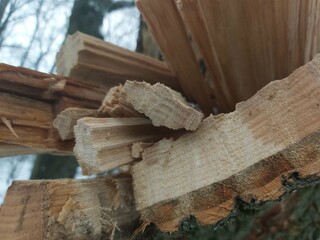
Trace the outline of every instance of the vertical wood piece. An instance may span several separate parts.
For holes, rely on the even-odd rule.
[[[4,240],[27,239],[41,240],[46,239],[99,239],[103,238],[110,239],[128,239],[135,228],[139,215],[135,210],[132,192],[131,177],[125,175],[112,178],[106,177],[96,179],[84,180],[57,180],[15,181],[8,190],[0,212],[0,239]]]
[[[134,189],[137,207],[141,212],[145,222],[154,222],[162,231],[174,231],[178,229],[180,221],[190,215],[195,216],[201,224],[214,224],[231,214],[235,206],[235,200],[237,196],[247,203],[260,203],[265,201],[277,199],[287,191],[288,186],[297,187],[294,182],[306,178],[304,182],[312,182],[320,180],[320,55],[317,55],[313,61],[298,69],[287,78],[270,83],[250,99],[237,105],[236,110],[231,113],[207,117],[195,132],[188,133],[176,140],[163,140],[146,149],[142,154],[143,160],[134,165],[132,170],[134,182]]]
[[[212,112],[213,102],[209,94],[209,90],[206,86],[194,53],[192,49],[182,20],[173,0],[162,1],[154,0],[136,0],[136,4],[160,48],[166,60],[176,74],[179,82],[183,91],[189,99],[196,101],[204,112],[208,114]]]
[[[98,108],[101,104],[106,92],[105,88],[92,84],[52,74],[43,73],[29,69],[2,64],[0,64],[0,149],[0,156],[13,155],[13,149],[17,149],[16,154],[46,152],[64,154],[70,154],[74,145],[74,141],[68,141],[62,142],[59,137],[57,132],[52,128],[52,122],[56,115],[68,107],[81,107]],[[7,145],[12,143],[12,148]]]
[[[119,47],[101,40],[79,32],[76,33],[68,37],[57,56],[57,72],[62,75],[78,79],[82,79],[106,86],[111,87],[130,79],[142,81],[146,81],[152,83],[160,82],[178,90],[179,86],[172,71],[168,68],[167,64],[158,60]]]
[[[226,103],[228,111],[233,110],[236,103],[246,100],[271,81],[284,78],[297,68],[311,60],[320,50],[320,2],[316,0],[303,0],[299,1],[283,0],[271,0],[267,2],[263,0],[176,0],[185,24],[191,32],[193,37],[200,49],[209,70],[213,77],[213,82],[218,103]]]

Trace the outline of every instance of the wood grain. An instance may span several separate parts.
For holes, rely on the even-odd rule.
[[[320,150],[319,145],[320,137],[320,55],[317,55],[313,61],[298,69],[287,78],[270,83],[250,99],[237,105],[236,110],[229,114],[222,114],[206,118],[195,132],[186,134],[174,141],[165,139],[157,143],[143,152],[143,160],[133,166],[134,189],[137,207],[142,213],[145,222],[154,222],[162,231],[175,231],[183,218],[193,215],[203,224],[214,224],[226,217],[234,210],[236,196],[247,202],[253,201],[257,203],[277,199],[286,191],[283,180],[290,181],[291,178],[304,172],[306,178],[319,177],[319,170]],[[318,166],[310,172],[312,166]]]
[[[183,129],[195,131],[197,129],[203,119],[204,115],[192,107],[181,94],[159,83],[152,85],[144,82],[130,81],[126,81],[123,87],[123,92],[125,96],[125,100],[132,105],[134,109],[151,119],[153,126],[163,126],[174,130]]]
[[[190,44],[188,36],[182,20],[176,7],[174,1],[170,0],[163,1],[153,0],[136,0],[136,4],[160,48],[166,60],[176,74],[179,82],[184,93],[189,100],[193,100],[198,103],[202,110],[207,114],[212,112],[213,104],[208,88],[205,83],[204,78],[201,74],[198,62]]]
[[[123,83],[129,79],[142,81],[146,81],[152,83],[160,82],[178,90],[179,87],[174,74],[168,67],[166,63],[160,61],[147,56],[124,49],[107,42],[101,40],[79,32],[78,32],[70,36],[68,36],[63,46],[57,56],[57,72],[62,75],[84,80],[110,87]]]
[[[15,181],[9,188],[0,212],[0,238],[4,240],[9,239],[83,239],[98,239],[102,238],[111,239],[127,239],[130,235],[130,230],[133,231],[137,220],[139,216],[134,207],[134,202],[132,192],[131,178],[125,174],[114,178],[106,177],[96,179],[78,180],[55,180]]]

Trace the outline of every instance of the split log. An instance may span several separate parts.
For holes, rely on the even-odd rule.
[[[124,84],[123,90],[126,101],[131,104],[139,112],[144,114],[151,119],[154,126],[164,126],[168,128],[177,130],[183,128],[187,130],[196,130],[200,124],[204,117],[202,113],[192,108],[181,94],[159,83],[152,85],[144,82],[128,81]]]
[[[138,112],[134,109],[132,105],[125,100],[125,96],[123,92],[123,87],[124,86],[120,85],[119,86],[113,87],[110,89],[105,98],[99,110],[100,113],[105,113],[115,118],[118,117],[142,117],[143,115]]]
[[[47,102],[57,102],[63,97],[73,100],[73,107],[96,108],[98,109],[107,91],[107,88],[82,81],[68,78],[52,74],[48,74],[20,67],[16,67],[4,64],[0,64],[0,91]]]
[[[78,120],[85,117],[98,117],[98,110],[79,108],[68,108],[60,113],[57,117],[53,122],[53,127],[57,129],[62,140],[67,140],[74,139],[74,127],[77,123],[77,119]]]
[[[136,0],[136,4],[144,18],[158,45],[166,60],[176,74],[179,82],[183,91],[186,95],[188,99],[196,101],[205,113],[211,113],[213,108],[213,101],[203,77],[201,73],[200,68],[195,55],[189,42],[189,38],[185,29],[181,18],[173,0],[166,1],[150,0]]]
[[[281,0],[270,0],[267,5],[264,0],[241,0],[237,1],[229,0],[222,1],[216,0],[174,0],[178,5],[179,12],[183,19],[185,26],[191,33],[192,38],[199,48],[205,62],[207,70],[211,73],[218,105],[226,103],[227,111],[233,110],[236,103],[246,100],[271,81],[284,78],[297,68],[311,60],[320,50],[320,42],[315,39],[320,39],[320,14],[320,5],[318,1],[303,0],[299,1]],[[156,15],[163,16],[159,10]],[[175,54],[180,55],[176,49]],[[161,28],[165,30],[167,26]]]
[[[133,79],[141,81],[146,81],[152,83],[160,82],[176,89],[178,88],[178,84],[173,73],[168,67],[166,63],[160,61],[119,47],[101,40],[79,32],[78,32],[70,36],[68,36],[63,46],[57,56],[57,72],[62,75],[78,79],[83,79],[110,87],[123,83],[128,79]]]
[[[74,153],[82,169],[83,174],[87,175],[99,173],[109,170],[134,161],[131,152],[131,145],[136,142],[145,141],[153,141],[158,140],[166,136],[172,135],[172,131],[164,128],[154,127],[149,119],[143,118],[84,118],[79,120],[75,128],[76,144],[74,149]]]
[[[0,239],[4,240],[9,239],[58,239],[129,239],[137,224],[139,215],[135,210],[132,192],[131,177],[124,175],[112,178],[106,177],[88,180],[63,180],[15,181],[8,190],[0,212]]]
[[[279,199],[285,192],[307,184],[320,181],[320,54],[313,61],[298,69],[286,79],[271,82],[250,99],[237,105],[235,112],[207,117],[195,132],[185,134],[175,141],[166,139],[159,142],[144,151],[142,160],[132,167],[137,208],[142,214],[142,219],[147,223],[153,222],[163,231],[173,231],[177,230],[181,221],[190,215],[194,215],[200,224],[215,224],[230,215],[236,206],[236,199],[240,199],[249,204],[259,204],[266,201]]]

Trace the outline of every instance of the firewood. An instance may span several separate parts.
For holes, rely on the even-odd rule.
[[[15,181],[8,190],[0,212],[0,239],[4,240],[9,239],[80,239],[128,239],[136,226],[139,215],[135,210],[132,192],[131,178],[126,175],[115,177],[114,178],[104,177],[96,179],[84,180],[47,180],[25,181]]]
[[[204,78],[201,73],[200,68],[195,55],[190,44],[188,35],[185,29],[183,22],[175,5],[174,1],[144,0],[136,0],[136,4],[160,48],[160,49],[168,63],[176,73],[179,82],[184,93],[189,98],[187,99],[196,101],[205,113],[211,113],[213,108],[213,102],[212,97],[210,94],[209,88],[205,83]]]
[[[73,100],[75,107],[93,107],[98,108],[105,95],[107,88],[82,81],[68,78],[52,74],[48,74],[20,67],[16,67],[4,64],[0,64],[0,92],[4,92],[35,99],[50,103],[59,101],[63,97],[65,97]]]
[[[132,52],[101,40],[79,32],[78,32],[70,36],[68,36],[63,46],[57,56],[57,72],[62,75],[97,83],[110,87],[123,83],[128,79],[133,79],[141,81],[146,81],[152,83],[161,82],[177,90],[178,84],[172,71],[168,68],[167,64],[158,60],[145,56],[141,54]]]
[[[313,61],[298,69],[290,76],[282,80],[271,82],[250,99],[237,105],[235,112],[207,117],[195,132],[188,133],[176,140],[162,140],[144,151],[142,155],[143,160],[134,165],[132,170],[137,208],[142,214],[142,219],[147,223],[153,222],[163,231],[173,231],[177,230],[181,221],[191,215],[195,217],[200,224],[215,224],[231,214],[236,206],[237,198],[248,204],[258,204],[268,201],[278,199],[290,189],[320,180],[320,73],[320,55],[317,55]]]
[[[144,114],[152,120],[153,125],[158,126],[164,126],[175,130],[183,128],[187,130],[196,130],[200,124],[203,118],[203,114],[190,106],[189,104],[181,94],[159,83],[153,85],[143,82],[127,81],[123,87],[123,91],[125,95],[125,100],[131,104],[139,112]]]
[[[74,127],[77,123],[77,119],[78,120],[84,117],[97,117],[99,113],[98,114],[98,110],[79,108],[68,108],[60,113],[57,117],[53,122],[53,127],[57,129],[62,140],[72,139],[76,136],[74,136],[74,130],[73,132]]]
[[[77,121],[75,128],[76,144],[74,149],[74,153],[85,175],[100,173],[131,162],[134,161],[131,152],[131,145],[136,142],[145,141],[154,141],[173,134],[170,130],[158,127],[154,127],[149,119],[143,118],[83,118]]]
[[[143,115],[138,112],[134,109],[132,105],[125,100],[125,96],[123,92],[123,87],[124,86],[120,85],[118,86],[112,87],[108,92],[99,110],[100,113],[106,113],[115,118],[118,117],[142,117]]]

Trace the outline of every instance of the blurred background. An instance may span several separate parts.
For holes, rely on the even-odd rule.
[[[0,0],[0,62],[55,74],[55,56],[65,39],[67,35],[80,31],[105,40],[125,48],[145,54],[160,59],[160,53],[132,0],[41,0]],[[166,239],[170,238],[183,239],[320,239],[320,196],[319,185],[292,194],[280,203],[269,203],[258,209],[242,209],[239,216],[231,218],[230,222],[225,223],[223,227],[213,227],[201,228],[196,225],[184,226],[184,232],[188,232],[188,236],[181,235],[172,237],[155,234],[151,239]],[[47,154],[37,155],[19,156],[0,158],[0,205],[3,201],[7,189],[13,180],[42,179],[69,178],[82,178],[81,171],[73,156],[53,156]]]

